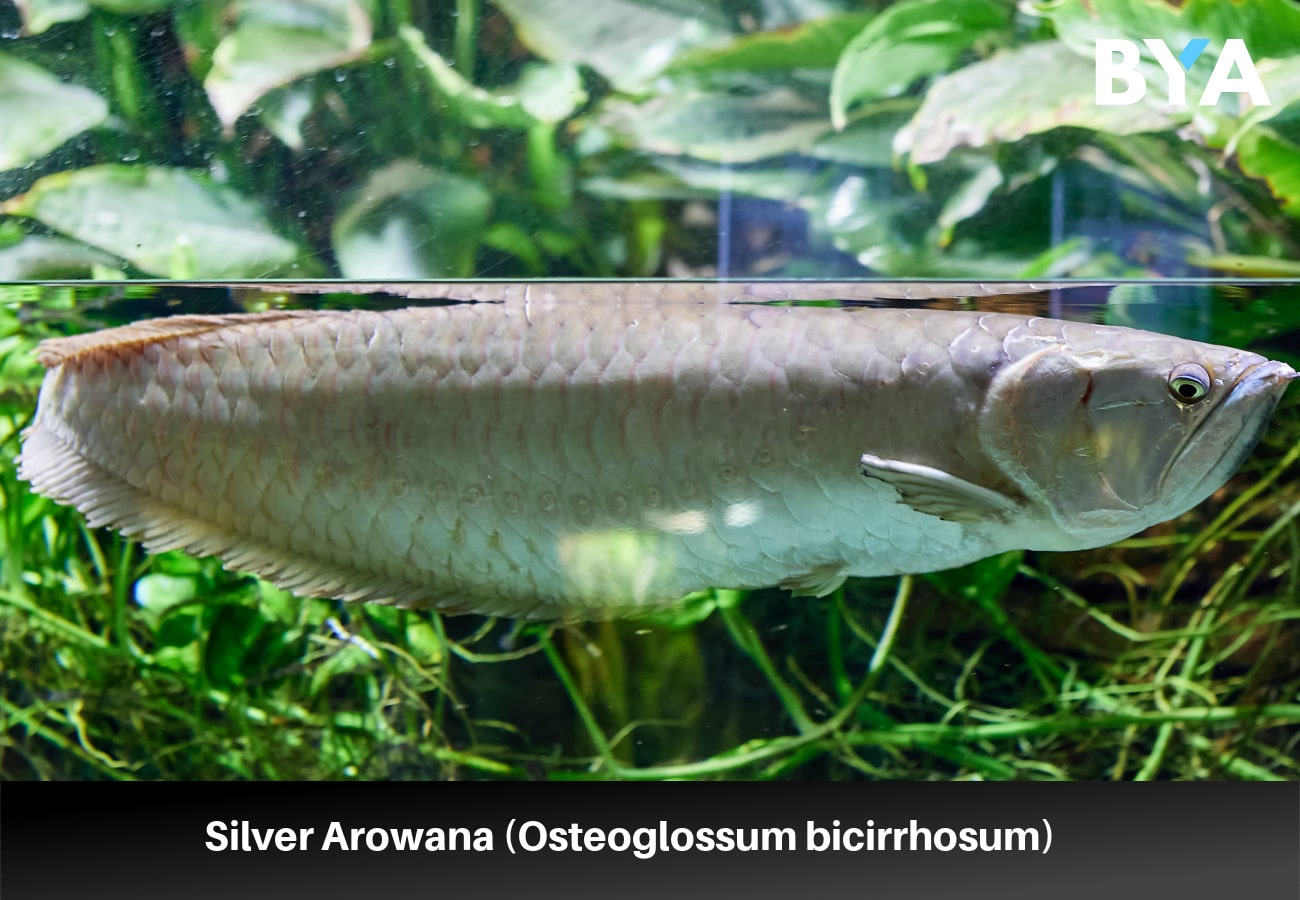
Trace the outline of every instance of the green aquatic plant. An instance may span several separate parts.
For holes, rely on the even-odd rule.
[[[782,592],[709,591],[653,618],[564,628],[295,598],[263,582],[175,552],[147,558],[132,544],[29,492],[12,469],[20,431],[30,420],[41,375],[31,355],[38,338],[135,317],[184,293],[104,288],[9,288],[0,311],[0,494],[3,510],[0,628],[2,663],[0,772],[12,778],[1046,778],[1295,778],[1300,719],[1300,672],[1295,665],[1300,567],[1299,406],[1285,402],[1251,462],[1218,496],[1178,521],[1110,548],[1078,554],[1007,554],[955,571],[911,578],[856,580],[824,600],[794,599]],[[1215,299],[1216,312],[1251,302],[1230,292]]]

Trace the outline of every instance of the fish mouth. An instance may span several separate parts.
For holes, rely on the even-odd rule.
[[[1233,474],[1251,452],[1261,436],[1288,383],[1300,376],[1292,367],[1279,361],[1266,360],[1249,367],[1242,372],[1232,389],[1217,408],[1198,425],[1171,459],[1161,476],[1158,491],[1165,496],[1166,482],[1181,470],[1199,471],[1216,446],[1207,431],[1232,435],[1213,463],[1206,468],[1193,493],[1198,503],[1214,491]]]

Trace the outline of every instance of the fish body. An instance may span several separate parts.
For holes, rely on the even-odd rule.
[[[47,372],[34,425],[25,436],[19,472],[39,492],[144,541],[147,549],[219,556],[228,567],[256,573],[296,593],[528,617],[600,618],[660,608],[704,587],[756,588],[780,584],[798,593],[825,595],[849,576],[920,572],[958,566],[1011,548],[1073,550],[1116,541],[1198,504],[1229,477],[1250,450],[1294,371],[1255,354],[1132,330],[1011,315],[914,309],[861,310],[654,302],[564,302],[548,300],[379,311],[297,312],[164,319],[48,342],[41,349]]]

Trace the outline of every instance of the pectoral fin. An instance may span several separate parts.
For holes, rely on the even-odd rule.
[[[864,476],[889,484],[897,490],[901,501],[917,511],[949,521],[967,524],[976,524],[991,518],[1004,518],[1018,509],[1018,502],[1003,494],[972,483],[935,468],[897,460],[884,459],[867,454],[861,457],[860,470]]]

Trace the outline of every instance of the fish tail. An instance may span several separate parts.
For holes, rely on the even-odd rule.
[[[201,544],[210,528],[197,521],[187,521],[170,510],[167,517],[160,517],[152,507],[156,504],[146,493],[93,462],[46,424],[39,420],[24,432],[21,452],[17,459],[18,477],[27,482],[35,492],[62,505],[71,506],[82,512],[91,527],[112,526],[129,537],[142,539],[151,553]]]
[[[151,555],[177,549],[196,556],[221,556],[224,569],[255,573],[300,596],[329,596],[351,601],[390,603],[405,607],[466,605],[458,596],[440,596],[421,586],[366,578],[344,567],[297,555],[227,531],[161,501],[90,460],[40,420],[24,432],[22,451],[17,459],[18,475],[39,494],[83,513],[90,527],[109,526],[129,538],[139,540]]]

